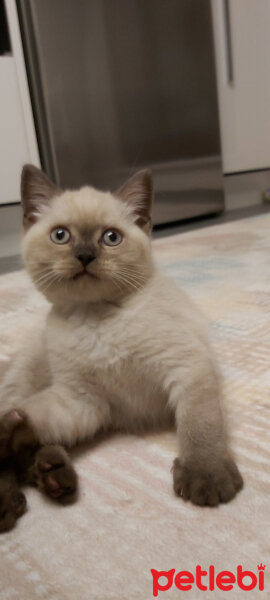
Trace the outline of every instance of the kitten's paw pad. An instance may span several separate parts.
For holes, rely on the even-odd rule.
[[[40,490],[44,492],[52,498],[58,500],[64,504],[72,502],[76,499],[78,486],[78,480],[77,475],[72,465],[68,455],[62,447],[51,445],[44,446],[36,453],[34,466],[32,471],[34,479]]]
[[[32,426],[26,414],[22,410],[14,409],[5,414],[0,420],[0,460],[18,453],[22,448],[35,446],[38,443]]]
[[[243,486],[243,479],[237,467],[231,458],[225,459],[215,466],[203,467],[196,465],[196,462],[185,463],[176,457],[173,467],[173,480],[175,493],[180,496],[185,500],[189,500],[193,503],[200,506],[216,506],[222,502],[227,502],[231,500]]]
[[[16,522],[18,518],[22,516],[26,510],[26,499],[23,493],[17,490],[8,489],[3,492],[2,493],[0,489],[0,533],[6,532],[10,530],[14,527]]]

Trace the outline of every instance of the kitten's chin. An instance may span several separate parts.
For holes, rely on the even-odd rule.
[[[109,289],[106,289],[106,286],[93,277],[88,275],[81,275],[79,276],[52,286],[48,289],[42,289],[42,287],[36,286],[39,290],[46,298],[51,303],[57,305],[65,305],[77,303],[90,303],[88,302],[96,303],[105,299],[109,294]]]
[[[84,270],[77,273],[70,278],[70,280],[77,281],[82,279],[85,283],[90,277],[90,281],[97,280],[99,279],[97,275],[94,274]]]
[[[37,289],[43,294],[50,303],[58,306],[90,303],[109,302],[113,303],[134,292],[133,288],[128,289],[116,287],[111,281],[103,281],[92,276],[80,274],[82,275],[77,276],[60,283],[52,285],[48,288],[44,286],[43,290],[41,285],[36,285]]]

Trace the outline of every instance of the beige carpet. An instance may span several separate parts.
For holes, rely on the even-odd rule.
[[[211,335],[222,366],[233,448],[245,479],[245,488],[232,503],[213,509],[196,507],[186,504],[174,496],[170,468],[177,449],[174,433],[143,436],[115,436],[85,450],[74,459],[80,476],[81,494],[78,504],[65,508],[57,507],[34,490],[27,490],[29,512],[19,521],[16,529],[0,538],[0,600],[148,600],[153,598],[151,569],[195,572],[196,564],[206,569],[214,564],[216,571],[229,570],[235,573],[238,564],[258,575],[257,564],[265,563],[265,591],[241,591],[235,583],[232,591],[200,591],[195,584],[190,592],[179,591],[174,585],[169,591],[160,592],[158,597],[168,599],[188,598],[209,600],[223,598],[270,598],[269,575],[270,422],[270,216],[257,217],[154,241],[155,254],[160,265],[180,283],[209,317]],[[25,330],[32,321],[34,313],[42,315],[47,308],[44,300],[33,289],[25,273],[21,271],[0,277],[0,371],[4,370]]]

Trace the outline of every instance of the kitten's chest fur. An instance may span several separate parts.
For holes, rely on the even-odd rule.
[[[146,369],[145,334],[145,326],[136,307],[120,308],[108,305],[73,310],[68,315],[53,309],[50,315],[48,323],[48,334],[49,356],[53,372],[53,377],[65,382],[67,377],[77,381],[78,390],[89,391],[89,402],[93,392],[103,400],[109,403],[112,411],[116,410],[119,426],[127,426],[127,415],[134,421],[136,414],[142,421],[142,414],[149,420],[149,412],[153,416],[153,402],[157,406],[160,402],[164,403],[162,391],[156,386],[155,379],[148,364]]]
[[[78,369],[91,374],[101,372],[105,373],[114,367],[119,366],[127,359],[132,351],[132,341],[129,337],[127,330],[128,324],[128,319],[124,318],[123,312],[119,314],[119,308],[106,306],[97,306],[74,309],[69,314],[65,314],[55,309],[51,312],[48,322],[48,332],[49,352],[55,356],[60,368],[62,363],[69,364],[72,370]],[[123,336],[123,326],[126,330]]]

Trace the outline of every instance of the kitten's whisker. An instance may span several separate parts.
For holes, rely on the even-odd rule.
[[[64,277],[56,277],[58,276],[54,277],[51,281],[50,280],[47,286],[41,291],[44,293],[46,292],[53,283],[60,283],[63,278]]]
[[[120,272],[121,273],[125,275],[129,276],[133,279],[139,282],[139,281],[144,282],[146,281],[146,277],[144,275],[126,270],[121,269]]]
[[[118,285],[122,283],[122,282],[121,278],[120,280],[117,273],[113,273],[108,271],[106,272],[103,271],[103,274],[109,274],[110,276],[110,281],[116,285],[117,285],[118,289],[122,290],[121,289],[121,285]]]
[[[116,281],[124,286],[128,287],[132,287],[134,289],[138,290],[142,287],[146,280],[146,279],[142,277],[141,281],[132,274],[124,272],[122,269],[119,271],[115,272],[115,273],[107,269],[103,269],[102,273],[105,275],[109,275],[110,279]]]
[[[42,282],[40,281],[46,280],[46,278],[51,276],[58,277],[58,276],[62,277],[67,274],[65,269],[59,270],[58,268],[57,272],[51,269],[47,269],[44,274],[43,272],[40,277],[36,280],[35,281],[36,284]]]
[[[50,272],[40,277],[39,279],[33,281],[38,288],[41,287],[43,288],[43,285],[49,282],[49,284],[53,283],[55,280],[55,283],[58,279],[58,275],[53,272]],[[44,289],[41,290],[44,291]]]
[[[126,282],[131,286],[136,289],[138,289],[142,288],[142,283],[130,278],[126,276],[122,275],[122,280]]]
[[[140,289],[141,286],[137,287],[139,286],[136,285],[130,280],[125,276],[121,275],[118,271],[117,276],[118,280],[122,283],[127,285],[128,288],[130,286],[137,290]]]
[[[143,281],[147,280],[146,279],[146,277],[142,274],[135,271],[135,268],[133,272],[129,269],[125,267],[122,267],[115,273],[111,271],[113,270],[104,268],[102,270],[102,274],[110,274],[108,275],[116,274],[120,274],[127,275],[138,280],[140,279]]]
[[[146,277],[142,274],[140,273],[132,272],[126,269],[122,269],[118,271],[120,272],[118,273],[122,274],[139,283],[140,282],[144,282],[146,281]]]
[[[112,283],[116,285],[117,289],[121,291],[121,285],[120,287],[119,283],[116,278],[112,277]]]
[[[40,283],[44,282],[44,283],[53,276],[51,273],[46,273],[48,274],[43,275],[37,279],[34,278],[34,281],[35,285],[39,285]]]
[[[41,275],[39,278],[34,280],[35,282],[35,284],[37,284],[48,279],[52,277],[55,277],[55,273],[52,271],[50,271],[46,273]]]

